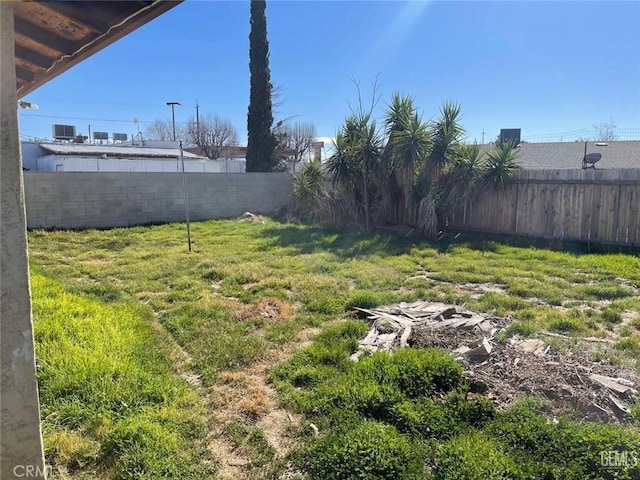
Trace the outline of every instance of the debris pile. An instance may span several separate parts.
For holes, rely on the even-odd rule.
[[[250,212],[246,212],[244,213],[238,217],[238,220],[248,222],[265,224],[266,222],[266,218],[261,215],[257,215]]]
[[[420,348],[436,347],[449,352],[464,366],[472,391],[486,394],[500,407],[509,407],[517,398],[527,395],[541,396],[549,400],[553,414],[566,415],[583,419],[618,423],[627,421],[632,406],[638,394],[637,387],[640,383],[640,375],[634,371],[593,362],[589,357],[588,349],[557,351],[539,338],[501,340],[497,334],[509,324],[508,319],[478,314],[458,306],[432,302],[403,303],[397,305],[372,309],[355,308],[357,314],[371,322],[371,328],[360,342],[360,349],[350,357],[355,362],[366,352],[388,351],[409,346]]]
[[[476,314],[458,307],[435,302],[416,302],[409,304],[404,302],[392,307],[384,307],[371,310],[355,307],[354,309],[367,317],[372,323],[372,328],[360,343],[360,350],[351,357],[355,362],[364,351],[374,352],[379,350],[389,351],[393,348],[406,347],[409,338],[415,328],[428,328],[433,330],[444,329],[459,329],[465,331],[475,330],[486,334],[493,335],[496,329],[490,318]]]

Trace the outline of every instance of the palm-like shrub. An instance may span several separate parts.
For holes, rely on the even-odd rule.
[[[459,209],[471,199],[482,186],[482,181],[485,175],[486,167],[486,162],[481,154],[479,145],[473,144],[471,145],[462,145],[458,146],[454,157],[448,169],[442,178],[440,184],[443,195],[441,211],[445,217]]]
[[[373,185],[371,180],[379,167],[382,154],[382,140],[375,123],[368,114],[354,114],[346,120],[334,143],[335,152],[329,159],[327,163],[327,170],[332,175],[334,184],[346,195],[350,197],[346,203],[359,204],[368,233],[371,210],[371,201]]]
[[[324,186],[323,171],[320,162],[312,161],[304,166],[293,178],[293,191],[292,193],[294,214],[306,221],[322,221],[325,215],[326,209],[326,201],[328,198],[328,194]]]
[[[514,149],[514,145],[511,141],[501,142],[493,145],[487,154],[486,169],[484,180],[485,184],[489,187],[497,187],[501,186],[515,175],[516,170],[520,168],[517,162],[518,155],[518,151]]]
[[[386,137],[386,143],[381,160],[381,166],[378,170],[379,176],[376,182],[382,195],[380,199],[379,211],[381,219],[387,222],[396,223],[406,217],[416,213],[418,199],[415,194],[415,184],[429,150],[430,142],[430,133],[426,124],[414,105],[412,97],[402,96],[396,93],[393,97],[384,121]]]
[[[334,190],[325,205],[335,222],[349,223],[354,221],[364,225],[367,232],[372,220],[379,224],[392,223],[414,223],[419,231],[426,238],[434,238],[446,222],[448,217],[468,203],[479,191],[501,185],[511,177],[517,167],[516,156],[511,145],[496,145],[484,159],[478,145],[462,145],[464,130],[460,122],[461,108],[459,104],[445,102],[440,110],[440,116],[436,121],[424,122],[411,97],[395,93],[385,115],[381,132],[369,113],[364,113],[361,109],[346,119],[334,142],[335,153],[328,159],[326,166],[333,179]]]
[[[464,133],[464,129],[460,123],[461,111],[461,105],[450,102],[445,102],[440,110],[440,119],[431,123],[431,149],[427,161],[427,173],[437,179],[440,172],[450,165],[455,156],[457,146],[461,143]]]

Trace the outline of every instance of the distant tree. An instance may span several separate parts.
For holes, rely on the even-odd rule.
[[[296,170],[296,164],[300,162],[306,153],[310,151],[317,134],[315,125],[311,122],[297,122],[292,124],[285,123],[277,130],[276,137],[278,142],[276,149],[278,154],[282,156],[293,165],[294,174]]]
[[[144,127],[144,136],[149,139],[155,140],[172,141],[173,139],[173,125],[171,120],[163,120],[157,119]],[[176,124],[176,140],[183,140],[185,136],[185,130],[183,126]]]
[[[266,16],[265,11],[267,3],[263,0],[251,0],[250,5],[251,18],[250,22],[251,28],[249,38],[250,44],[249,61],[250,75],[250,99],[247,122],[248,138],[246,160],[246,172],[271,172],[278,161],[274,154],[276,143],[272,130],[273,119],[271,94],[273,88],[270,80],[269,57]]]
[[[217,115],[208,114],[201,117],[198,122],[192,117],[188,120],[185,135],[187,144],[199,147],[203,155],[211,159],[215,159],[223,157],[228,148],[234,146],[238,145],[238,132],[229,119],[221,117]]]
[[[599,124],[594,124],[593,128],[595,132],[594,135],[594,141],[600,141],[604,142],[617,140],[618,138],[616,131],[617,126],[614,122],[613,118],[610,118],[609,122],[602,122]]]

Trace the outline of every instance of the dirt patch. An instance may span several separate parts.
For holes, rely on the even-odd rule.
[[[509,323],[509,319],[486,316],[465,310],[458,306],[429,302],[417,302],[369,310],[358,309],[372,322],[372,328],[360,344],[362,350],[391,350],[405,344],[418,348],[435,347],[451,353],[463,366],[473,392],[485,394],[494,401],[498,408],[510,407],[519,397],[530,395],[546,398],[551,406],[551,414],[601,422],[624,423],[630,420],[628,410],[635,400],[640,382],[640,374],[631,369],[596,363],[591,360],[591,352],[594,344],[601,345],[607,339],[569,339],[556,334],[540,335],[539,339],[504,339],[500,334]],[[575,351],[556,348],[563,341],[575,341],[579,347]]]
[[[454,290],[455,293],[460,296],[468,296],[473,299],[478,299],[482,297],[485,293],[506,293],[506,285],[488,283],[476,284],[472,283],[468,283],[463,285],[455,285]]]
[[[232,311],[234,318],[238,321],[252,321],[268,319],[274,322],[287,322],[291,321],[295,318],[296,306],[292,306],[288,303],[280,299],[271,297],[263,297],[259,302],[250,304],[244,304],[237,300],[226,297],[224,300],[225,307]]]
[[[262,478],[252,465],[252,460],[247,452],[236,447],[224,434],[225,426],[233,422],[240,422],[245,425],[260,428],[271,446],[275,451],[275,461],[283,459],[296,445],[296,440],[289,435],[289,429],[300,424],[301,417],[278,406],[277,395],[273,387],[267,383],[267,376],[270,369],[291,357],[296,349],[309,345],[312,337],[320,331],[315,328],[310,328],[300,331],[296,340],[281,349],[270,351],[266,358],[241,372],[224,372],[220,374],[219,381],[211,388],[212,408],[215,412],[209,446],[217,460],[218,478],[233,480],[252,478]],[[258,304],[264,307],[271,305],[270,299],[264,299]],[[283,312],[279,310],[278,315],[283,316]]]

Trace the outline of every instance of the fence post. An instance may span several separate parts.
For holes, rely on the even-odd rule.
[[[618,243],[619,239],[619,220],[620,208],[621,192],[622,184],[618,183],[617,195],[616,195],[615,218],[614,224],[615,238],[615,242]]]

